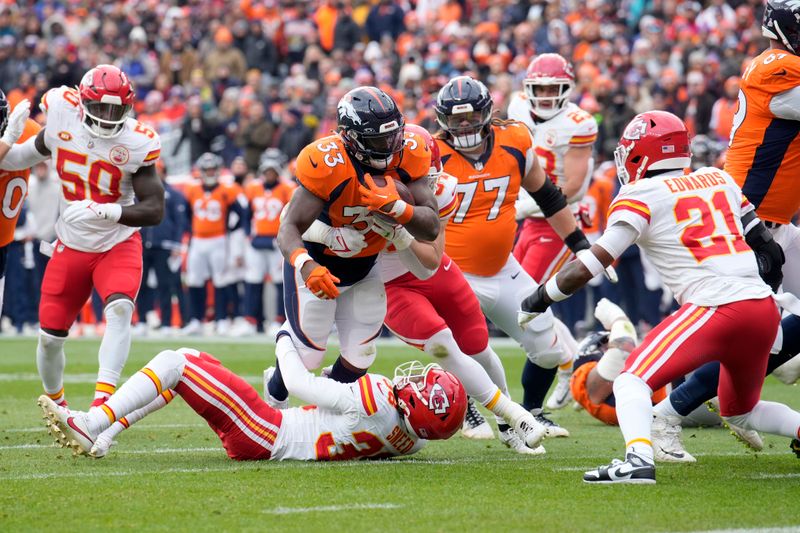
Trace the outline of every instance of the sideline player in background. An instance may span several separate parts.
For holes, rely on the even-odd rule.
[[[424,139],[431,153],[431,166],[427,178],[435,194],[442,228],[435,242],[417,241],[403,226],[387,224],[382,218],[374,218],[373,230],[383,235],[390,244],[379,256],[378,262],[387,297],[387,309],[385,324],[393,334],[410,345],[427,353],[446,370],[456,375],[462,382],[471,399],[475,399],[497,416],[500,441],[520,454],[543,454],[545,449],[537,444],[545,432],[528,411],[511,401],[502,364],[488,343],[488,329],[478,301],[455,262],[443,255],[444,243],[444,225],[457,207],[456,179],[443,173],[438,145],[424,128],[410,124],[405,127],[406,142],[412,145]],[[334,229],[317,219],[304,235],[304,239],[319,242]],[[493,370],[490,375],[478,361],[482,361]]]
[[[729,149],[726,158],[725,169],[734,179],[785,254],[785,264],[761,264],[762,268],[772,268],[773,289],[777,289],[782,277],[784,291],[800,296],[800,230],[791,221],[800,208],[800,58],[800,6],[784,0],[768,0],[761,31],[770,41],[770,48],[754,58],[741,77],[739,104],[734,120]],[[710,363],[696,372],[655,409],[656,417],[674,432],[680,433],[680,416],[715,396],[720,373],[719,363]],[[800,375],[800,319],[791,316],[784,319],[767,370],[786,383],[795,383]],[[756,435],[742,440],[750,447],[758,449],[764,444]],[[792,445],[800,450],[800,440]]]
[[[186,284],[189,290],[190,314],[191,319],[181,332],[187,335],[196,335],[202,333],[202,323],[205,316],[207,299],[206,290],[207,282],[211,280],[214,290],[214,306],[215,330],[218,335],[226,335],[230,329],[226,307],[227,300],[226,291],[228,279],[226,273],[227,265],[244,261],[244,242],[233,235],[246,224],[247,211],[246,202],[238,185],[220,182],[223,160],[218,155],[208,152],[201,155],[195,165],[201,181],[188,185],[185,193],[191,213],[192,230],[187,259],[186,274]]]
[[[375,264],[378,254],[386,244],[386,238],[371,230],[375,212],[401,223],[414,237],[433,242],[439,233],[438,212],[433,194],[424,177],[429,173],[431,154],[422,138],[413,145],[404,141],[404,117],[391,97],[375,87],[359,87],[348,92],[337,105],[339,132],[320,139],[304,148],[297,159],[297,179],[300,185],[286,209],[278,235],[278,244],[285,259],[284,286],[287,320],[282,329],[289,333],[307,368],[318,368],[322,362],[333,325],[338,329],[341,353],[331,369],[330,378],[342,382],[353,382],[366,373],[376,355],[374,340],[380,333],[386,311],[386,299],[383,283]],[[339,231],[347,229],[361,233],[363,237],[346,257],[339,257],[329,246],[303,241],[301,236],[317,218]],[[287,400],[287,393],[282,384],[278,365],[273,374],[265,376],[270,400],[276,406]],[[401,199],[394,185],[394,179],[404,182],[415,199],[413,206]],[[385,186],[377,186],[370,174],[384,174]]]
[[[261,159],[258,170],[258,178],[245,185],[245,194],[248,199],[251,216],[249,241],[245,250],[245,315],[248,320],[248,328],[239,332],[245,334],[264,331],[264,317],[263,293],[266,276],[276,290],[278,303],[275,323],[269,329],[268,333],[273,337],[285,319],[285,313],[283,303],[283,259],[276,241],[280,224],[280,215],[292,196],[296,187],[292,182],[279,180],[281,173],[286,164],[285,154],[273,148],[266,150]]]
[[[44,93],[41,106],[47,117],[47,124],[36,137],[12,149],[3,161],[11,167],[27,168],[50,157],[62,183],[62,194],[68,205],[56,224],[57,241],[43,278],[39,311],[40,329],[37,364],[46,394],[58,404],[64,404],[63,373],[65,362],[64,345],[69,329],[94,287],[103,301],[106,327],[99,350],[99,367],[94,404],[103,403],[114,391],[130,349],[132,314],[142,275],[142,244],[138,227],[158,224],[163,217],[164,191],[154,166],[160,155],[160,142],[158,134],[129,116],[135,99],[133,88],[123,72],[112,65],[100,65],[85,73],[77,90],[62,86]]]
[[[526,124],[533,134],[534,151],[547,177],[559,187],[583,229],[590,227],[589,211],[581,208],[580,204],[590,184],[594,165],[592,153],[599,129],[593,116],[568,100],[575,85],[574,66],[559,54],[547,53],[535,57],[530,63],[523,81],[523,91],[513,96],[508,109],[508,118]],[[522,190],[517,201],[517,217],[526,217],[513,251],[515,257],[525,271],[538,283],[544,283],[572,258],[573,254],[546,219],[540,208],[527,192]],[[546,403],[548,409],[561,409],[571,400],[569,383],[572,367],[572,360],[559,366],[557,387]],[[576,321],[583,318],[584,308],[562,317],[571,329]],[[560,309],[567,312],[568,303]]]
[[[781,252],[732,178],[721,170],[707,166],[685,176],[683,170],[690,166],[689,136],[685,124],[676,115],[658,110],[637,115],[627,126],[614,154],[622,187],[610,209],[608,228],[587,254],[582,254],[521,304],[520,323],[524,323],[556,301],[564,300],[615,260],[635,241],[641,246],[682,307],[660,323],[628,357],[623,372],[614,381],[617,417],[626,443],[626,457],[584,474],[585,483],[655,483],[654,453],[651,440],[652,392],[714,359],[722,365],[719,387],[720,414],[738,426],[794,437],[800,436],[800,414],[782,404],[759,400],[764,373],[781,317],[769,288],[760,277],[756,255],[774,258]]]
[[[5,279],[7,259],[7,246],[14,241],[14,233],[27,193],[30,168],[20,169],[13,169],[0,162],[0,221],[0,312],[3,308]],[[41,128],[32,120],[28,118],[30,103],[26,100],[19,103],[13,111],[9,109],[9,105],[4,92],[0,89],[0,147],[5,146],[9,149],[16,143],[23,143],[28,139],[35,136]]]
[[[416,453],[430,440],[447,439],[460,428],[466,408],[466,393],[456,377],[435,365],[422,366],[417,360],[398,366],[392,381],[382,375],[366,374],[355,383],[343,384],[324,377],[316,377],[307,371],[288,334],[282,331],[278,340],[278,356],[287,388],[297,397],[312,406],[279,410],[269,406],[247,382],[226,368],[214,356],[187,348],[163,351],[132,377],[103,405],[82,413],[59,408],[46,395],[38,398],[49,430],[60,446],[72,448],[75,453],[101,458],[107,453],[113,428],[126,427],[180,395],[194,411],[204,418],[219,437],[229,457],[236,460],[309,460],[328,461],[390,457]]]
[[[522,345],[531,364],[526,366],[522,378],[524,393],[523,406],[548,428],[548,436],[569,436],[568,431],[543,415],[542,404],[555,376],[558,365],[570,361],[573,355],[556,333],[553,312],[544,313],[524,328],[518,325],[516,317],[520,302],[536,288],[536,282],[521,267],[511,252],[516,231],[515,204],[521,187],[529,191],[559,236],[575,252],[589,248],[589,244],[571,212],[564,196],[545,175],[535,155],[531,133],[521,122],[492,120],[493,103],[485,84],[462,75],[451,80],[440,90],[435,106],[438,123],[442,130],[437,139],[441,153],[444,171],[458,179],[457,193],[460,197],[459,206],[447,225],[445,252],[460,268],[479,300],[483,311],[492,322]]]

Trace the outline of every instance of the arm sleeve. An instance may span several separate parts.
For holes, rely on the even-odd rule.
[[[626,222],[619,222],[609,225],[605,232],[595,243],[609,253],[615,260],[619,258],[625,250],[633,244],[640,235],[638,230]]]
[[[304,402],[328,409],[344,412],[357,408],[356,399],[350,386],[325,378],[315,376],[308,371],[303,364],[289,336],[283,334],[278,340],[276,352],[285,386],[290,394],[298,398]]]
[[[800,87],[795,87],[791,89],[777,94],[772,97],[769,104],[769,109],[776,117],[789,120],[800,121]]]
[[[405,249],[404,249],[397,252],[402,263],[414,276],[421,280],[425,280],[433,276],[438,269],[431,270],[425,267],[410,247]]]
[[[50,156],[41,154],[37,149],[35,145],[36,137],[34,136],[22,144],[15,144],[6,155],[0,163],[0,170],[12,170],[29,169],[37,164],[48,160]]]

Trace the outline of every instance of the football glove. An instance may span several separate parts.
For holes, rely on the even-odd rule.
[[[9,116],[5,130],[0,138],[0,142],[7,144],[9,146],[13,146],[19,139],[24,131],[25,126],[30,114],[30,100],[24,99],[17,104]]]
[[[606,330],[610,330],[615,322],[619,320],[628,320],[628,318],[623,310],[617,305],[605,298],[602,298],[597,304],[595,308],[594,315]]]
[[[334,284],[341,281],[335,276],[324,266],[318,265],[311,271],[305,281],[307,287],[317,298],[324,299],[334,299],[339,296],[340,292]]]
[[[535,292],[522,301],[520,310],[518,312],[518,324],[523,328],[530,322],[549,308],[550,304],[545,301],[545,285],[543,284],[538,286]]]
[[[391,176],[385,175],[386,185],[381,187],[376,184],[369,173],[365,173],[364,177],[367,187],[359,184],[359,191],[361,195],[361,201],[369,210],[379,212],[391,217],[401,223],[408,223],[413,215],[413,207],[401,199]]]
[[[114,222],[118,222],[121,216],[122,205],[114,203],[100,204],[90,200],[86,199],[71,203],[64,211],[61,215],[63,221],[70,224],[82,221],[93,220],[110,220]]]
[[[380,235],[393,244],[398,251],[408,248],[414,240],[413,236],[401,225],[393,224],[374,216],[373,221],[372,231]]]
[[[746,243],[752,248],[755,253],[758,265],[759,274],[763,281],[776,293],[783,280],[782,266],[785,262],[785,255],[780,245],[774,239],[768,229],[764,226],[763,222],[759,222],[755,227],[748,232],[745,236]]]

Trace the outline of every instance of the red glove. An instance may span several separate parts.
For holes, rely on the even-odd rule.
[[[330,273],[326,267],[318,265],[311,271],[305,281],[308,289],[317,297],[321,299],[334,299],[339,296],[340,292],[335,284],[341,280]]]

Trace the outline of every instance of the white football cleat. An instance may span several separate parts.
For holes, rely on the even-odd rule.
[[[106,455],[112,446],[116,445],[116,441],[113,440],[113,436],[109,430],[107,430],[97,436],[97,437],[89,453],[89,455],[95,458],[101,458]]]
[[[477,440],[486,440],[494,438],[494,434],[492,429],[488,422],[480,412],[475,404],[474,400],[470,397],[462,429],[462,435],[466,438]]]
[[[546,454],[546,450],[542,445],[538,445],[535,447],[529,447],[514,428],[509,427],[507,430],[499,432],[499,439],[503,444],[517,453],[525,455],[542,455]]]
[[[739,426],[732,424],[723,417],[721,417],[722,419],[723,426],[730,430],[731,434],[747,447],[755,451],[760,451],[763,449],[764,445],[763,441],[758,432],[754,430],[747,430]],[[707,407],[713,412],[719,414],[719,401],[718,397],[716,397],[706,402]]]
[[[180,331],[181,335],[186,336],[197,336],[203,334],[203,326],[201,322],[197,319],[191,319]]]
[[[219,336],[228,336],[231,332],[231,320],[227,319],[216,320],[215,327],[215,334]]]
[[[562,427],[545,415],[549,414],[540,409],[532,409],[531,413],[536,421],[544,427],[546,431],[546,438],[570,437],[570,433],[567,429]]]
[[[45,417],[49,423],[48,428],[51,434],[60,445],[72,448],[74,455],[89,455],[94,443],[94,438],[88,428],[85,419],[86,413],[60,408],[47,395],[41,395],[38,400],[38,404],[42,409]]]
[[[557,373],[557,383],[553,392],[547,400],[545,405],[548,409],[555,410],[561,409],[567,406],[572,399],[572,396],[570,386],[570,381],[572,374],[571,370],[564,371],[560,369]]]
[[[800,379],[800,355],[797,355],[782,365],[773,370],[772,375],[776,377],[781,382],[788,385],[792,385]]]
[[[514,427],[515,430],[526,446],[531,449],[535,449],[542,446],[539,445],[546,435],[547,431],[545,426],[536,421],[535,417],[526,412],[527,416],[517,422]]]
[[[264,398],[267,404],[276,409],[287,409],[289,405],[288,395],[285,400],[277,400],[269,392],[268,384],[272,377],[275,371],[275,367],[270,367],[263,371],[263,392]]]
[[[697,461],[689,452],[684,449],[681,438],[681,432],[682,430],[680,417],[670,416],[660,416],[656,415],[653,419],[651,431],[652,444],[654,453],[654,459],[660,462],[683,463],[693,463]]]

